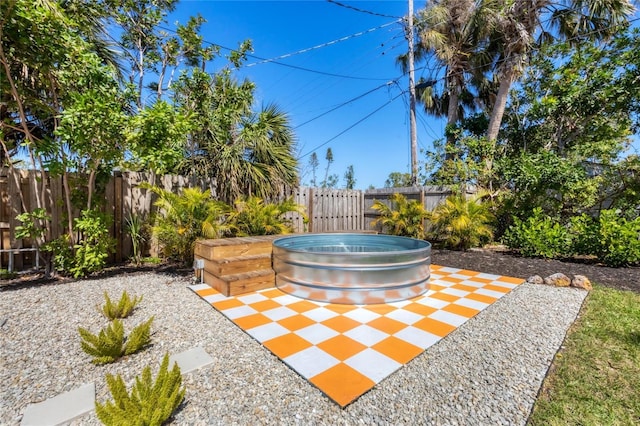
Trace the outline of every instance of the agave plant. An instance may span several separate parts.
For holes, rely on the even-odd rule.
[[[466,250],[490,240],[493,236],[493,230],[491,224],[494,218],[487,205],[481,201],[481,194],[468,199],[463,194],[449,196],[444,202],[436,207],[430,215],[431,223],[431,235],[436,240],[443,241],[444,245],[450,248]]]
[[[399,193],[394,193],[391,199],[391,207],[377,199],[371,207],[380,213],[380,217],[371,222],[373,226],[381,225],[383,229],[393,235],[424,239],[425,235],[424,220],[430,215],[418,200],[407,200],[405,196]]]

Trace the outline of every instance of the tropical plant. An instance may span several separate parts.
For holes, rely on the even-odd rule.
[[[122,294],[117,304],[113,303],[105,290],[104,294],[105,302],[101,309],[104,315],[110,320],[120,319],[128,317],[133,311],[139,302],[142,301],[143,296],[131,298],[125,289]]]
[[[292,232],[292,228],[291,221],[283,217],[286,213],[295,212],[303,215],[305,221],[304,211],[304,207],[297,204],[290,198],[278,203],[266,203],[261,199],[257,197],[248,197],[244,199],[237,200],[235,204],[235,211],[230,212],[228,219],[228,225],[230,234],[236,236],[267,235],[287,234]]]
[[[109,325],[104,328],[96,335],[91,333],[89,330],[79,327],[78,331],[81,337],[81,346],[84,352],[93,357],[92,363],[97,364],[102,364],[113,363],[123,356],[130,355],[139,351],[150,344],[151,340],[150,335],[150,328],[154,317],[151,317],[149,320],[140,324],[133,329],[128,338],[125,338],[123,323],[118,319],[113,320]]]
[[[456,194],[448,197],[430,213],[430,233],[437,241],[443,241],[444,245],[451,248],[465,250],[489,242],[493,236],[492,223],[494,219],[487,203],[481,201],[482,194],[469,198],[462,194]]]
[[[394,193],[390,200],[391,206],[379,200],[375,200],[372,209],[378,211],[381,216],[371,222],[373,227],[380,225],[386,231],[394,235],[423,239],[425,235],[424,220],[430,215],[418,200],[408,200],[405,196],[400,193]]]
[[[131,393],[127,391],[124,381],[120,375],[115,376],[108,374],[106,380],[113,399],[103,404],[96,402],[96,413],[100,421],[109,426],[133,425],[138,426],[159,426],[168,420],[184,399],[185,389],[182,385],[182,375],[176,362],[169,371],[169,355],[165,354],[155,381],[152,378],[150,366],[144,368],[141,377],[136,377]]]
[[[212,238],[222,237],[228,229],[226,217],[230,209],[226,204],[212,199],[209,193],[197,188],[185,188],[178,194],[155,187],[145,186],[160,196],[155,204],[159,210],[155,224],[151,229],[161,245],[164,256],[190,264],[193,259],[193,250],[196,239],[201,237]]]

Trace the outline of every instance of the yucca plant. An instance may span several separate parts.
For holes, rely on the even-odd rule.
[[[96,335],[85,329],[80,327],[78,330],[81,337],[81,348],[88,354],[94,357],[92,361],[95,364],[102,364],[113,363],[123,356],[132,354],[141,350],[145,347],[150,344],[150,327],[154,317],[134,328],[127,339],[124,335],[124,327],[121,321],[116,319],[103,329]]]
[[[133,252],[132,257],[136,266],[140,266],[141,262],[143,244],[147,241],[147,225],[144,219],[138,215],[132,215],[126,219],[126,227],[132,241],[132,246]]]
[[[408,200],[405,196],[400,193],[394,193],[391,199],[391,207],[381,201],[375,200],[372,208],[380,213],[380,216],[372,222],[373,226],[381,225],[383,230],[393,235],[424,239],[425,235],[424,222],[429,214],[421,203],[416,200]]]
[[[226,216],[231,208],[226,204],[212,199],[209,193],[198,188],[185,188],[178,195],[157,187],[146,186],[160,197],[155,204],[159,209],[155,225],[152,229],[162,248],[163,254],[167,257],[182,261],[186,264],[190,264],[193,259],[193,249],[196,239],[201,237],[212,238],[220,237],[227,231]]]
[[[95,403],[97,417],[104,424],[108,426],[159,426],[169,419],[173,413],[184,399],[185,389],[182,385],[182,379],[180,369],[176,363],[169,371],[169,355],[165,354],[155,381],[152,378],[150,366],[144,368],[141,376],[135,378],[135,383],[130,393],[128,392],[121,376],[114,376],[107,373],[106,380],[114,401],[108,401],[103,404]]]
[[[132,299],[125,290],[122,294],[118,303],[114,304],[105,290],[104,294],[105,302],[101,309],[104,315],[110,320],[128,317],[133,311],[138,303],[142,300],[142,296],[138,297],[134,296]]]
[[[481,201],[481,194],[468,199],[463,195],[451,195],[430,213],[431,229],[430,235],[436,240],[442,241],[446,247],[465,250],[480,245],[484,242],[488,242],[493,236],[493,230],[491,224],[494,218],[487,205]]]
[[[296,212],[301,214],[306,219],[304,215],[304,207],[297,204],[290,198],[278,203],[266,203],[259,197],[251,196],[244,199],[240,199],[236,201],[235,206],[236,210],[231,212],[229,216],[229,224],[230,232],[235,236],[269,235],[286,234],[292,232],[292,228],[291,221],[284,218],[285,213]]]

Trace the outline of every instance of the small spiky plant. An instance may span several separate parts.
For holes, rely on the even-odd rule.
[[[88,354],[94,357],[92,361],[96,365],[113,363],[123,356],[132,354],[141,350],[151,342],[150,333],[150,327],[154,317],[150,319],[134,328],[128,338],[125,338],[123,325],[121,321],[116,319],[100,331],[98,335],[93,334],[86,329],[80,327],[78,330],[82,339],[81,344],[82,349]]]
[[[122,322],[118,320],[115,320],[100,331],[98,335],[94,335],[86,329],[80,327],[78,330],[82,339],[81,344],[82,349],[88,354],[95,358],[91,361],[95,364],[105,364],[114,362],[121,357],[124,351],[124,328]]]
[[[141,302],[143,297],[139,296],[130,297],[125,289],[122,294],[118,303],[114,305],[106,291],[104,293],[105,303],[101,309],[103,314],[110,320],[114,320],[120,318],[126,318],[131,314],[139,302]]]
[[[108,401],[104,404],[95,403],[98,419],[108,426],[133,425],[161,425],[169,418],[184,399],[185,389],[182,385],[182,377],[178,365],[174,363],[173,368],[169,371],[169,357],[166,353],[155,381],[152,378],[150,367],[145,367],[141,376],[135,377],[135,383],[130,393],[128,392],[121,376],[106,375],[106,380],[110,391],[113,397],[113,401]]]

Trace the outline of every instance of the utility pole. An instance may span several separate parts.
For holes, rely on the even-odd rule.
[[[408,13],[407,24],[405,32],[409,47],[408,52],[409,80],[409,95],[410,109],[409,113],[410,117],[410,133],[411,155],[411,186],[417,186],[418,164],[417,157],[418,153],[417,148],[416,104],[416,94],[414,70],[414,37],[413,6],[413,0],[408,0]]]

